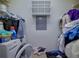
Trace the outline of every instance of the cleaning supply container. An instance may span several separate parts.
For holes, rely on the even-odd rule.
[[[16,34],[15,27],[13,26],[10,27],[11,32],[13,32],[12,35],[12,39],[16,39]]]
[[[11,40],[12,34],[12,32],[4,30],[0,30],[0,43],[3,43],[8,41]]]

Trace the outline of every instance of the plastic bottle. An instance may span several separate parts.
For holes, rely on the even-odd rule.
[[[4,42],[2,40],[2,36],[0,32],[0,43]]]
[[[0,22],[0,30],[4,30],[3,26],[3,22],[1,20]]]
[[[10,27],[11,32],[13,32],[12,35],[12,40],[15,39],[16,39],[16,34],[15,27],[13,26]]]

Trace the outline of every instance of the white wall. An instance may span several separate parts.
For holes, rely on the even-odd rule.
[[[75,2],[68,2],[65,0],[51,0],[51,15],[49,19],[48,20],[48,25],[47,23],[48,29],[49,30],[43,31],[36,31],[35,24],[35,19],[32,18],[31,5],[31,0],[12,0],[10,7],[10,10],[15,13],[23,17],[24,19],[25,17],[26,23],[26,29],[27,35],[26,35],[28,42],[32,44],[34,47],[37,46],[43,46],[47,48],[47,50],[56,49],[57,47],[57,40],[60,32],[58,26],[58,22],[61,16],[66,12],[68,11],[66,10],[68,10],[73,6],[71,5]]]

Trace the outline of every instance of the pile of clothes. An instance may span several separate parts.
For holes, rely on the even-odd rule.
[[[65,53],[65,49],[68,44],[79,39],[79,10],[75,9],[73,9],[69,10],[67,13],[66,12],[62,18],[62,26],[61,24],[62,29],[62,33],[58,39],[58,44],[57,42],[59,49],[58,50],[54,50],[47,52],[46,53],[49,58],[53,58],[54,57],[58,58],[58,57],[62,58],[66,58],[67,56]]]
[[[66,14],[67,15],[71,18],[70,19],[66,19],[66,20],[70,20],[71,21],[67,23],[63,26],[62,30],[63,30],[61,35],[58,40],[59,44],[58,43],[59,47],[59,51],[63,52],[64,54],[65,52],[65,50],[66,46],[72,42],[77,41],[79,38],[79,10],[75,9],[73,9],[69,10]]]

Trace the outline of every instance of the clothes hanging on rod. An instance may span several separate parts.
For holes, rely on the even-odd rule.
[[[4,29],[9,31],[10,30],[10,26],[15,26],[15,29],[17,34],[17,38],[20,39],[24,38],[24,33],[25,29],[24,31],[25,27],[24,28],[25,24],[25,20],[22,18],[12,13],[9,14],[11,15],[6,15],[0,16],[0,20],[2,20],[3,21]]]
[[[74,3],[73,8],[79,9],[79,2],[75,4]]]

